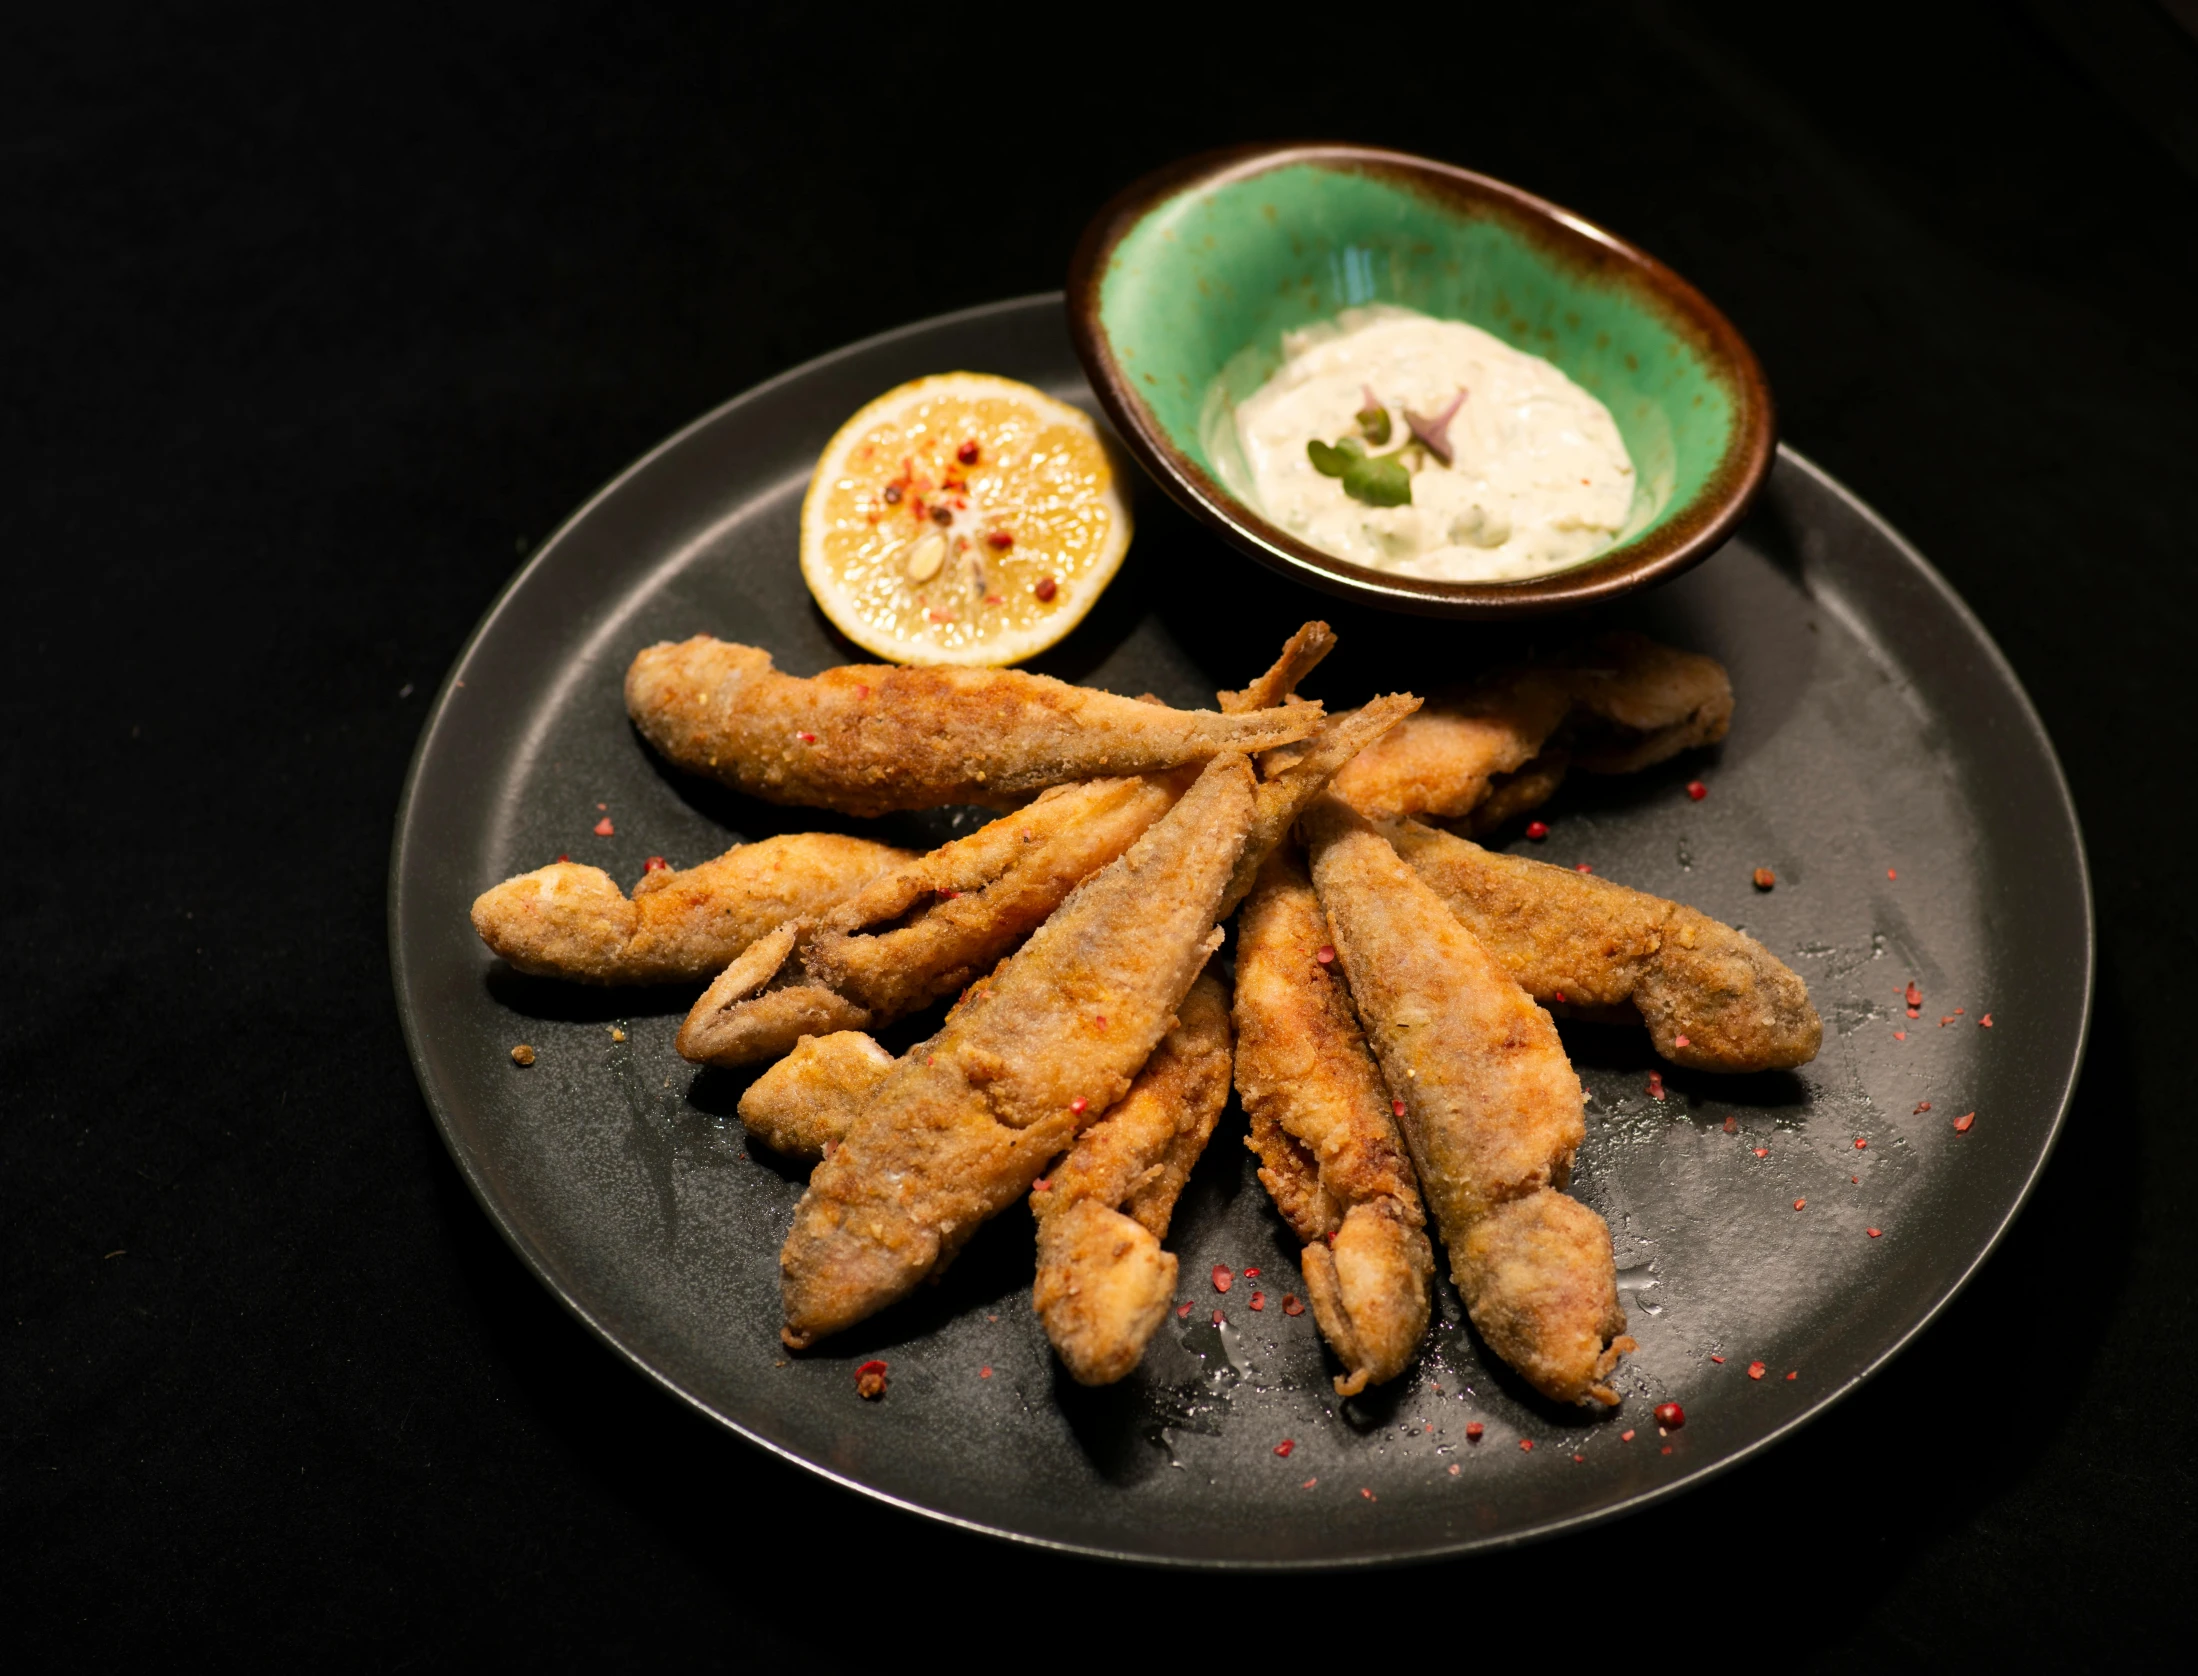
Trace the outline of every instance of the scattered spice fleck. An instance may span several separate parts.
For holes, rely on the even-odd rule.
[[[1248,1267],[1242,1271],[1243,1275],[1247,1278],[1257,1278],[1261,1276],[1262,1272],[1261,1268],[1256,1267]]]
[[[1931,1103],[1928,1099],[1918,1103],[1913,1109],[1912,1115],[1924,1113],[1931,1110]]]
[[[1661,1453],[1665,1455],[1669,1455],[1673,1452],[1671,1446],[1667,1444],[1662,1447]]]
[[[975,440],[963,441],[957,450],[956,459],[965,466],[976,465],[980,457],[980,446]]]
[[[1567,997],[1564,991],[1557,991],[1554,996],[1555,1003],[1564,1004],[1567,1002]]]
[[[1051,1185],[1049,1177],[1039,1177],[1032,1184],[1032,1192],[1049,1192]]]
[[[1789,1381],[1797,1380],[1798,1376],[1798,1370],[1792,1370],[1784,1377]]]
[[[1708,789],[1706,784],[1699,780],[1689,781],[1685,789],[1688,796],[1695,801],[1700,801],[1707,797]]]
[[[1737,1123],[1734,1115],[1728,1114],[1724,1120],[1721,1131],[1728,1134],[1737,1133]]]
[[[1901,1041],[1905,1041],[1908,1033],[1903,1030],[1896,1030],[1893,1034],[1895,1039]]]
[[[1185,1301],[1179,1305],[1177,1312],[1179,1319],[1187,1319],[1191,1313],[1193,1306],[1191,1302]]]
[[[1690,1046],[1691,1042],[1688,1036],[1681,1034],[1674,1037],[1674,1048],[1684,1049]]]
[[[1876,1227],[1867,1227],[1866,1232],[1867,1236],[1873,1239],[1881,1237],[1882,1230]]]
[[[1485,1428],[1481,1422],[1475,1421],[1469,1423],[1466,1428],[1466,1435],[1469,1442],[1478,1442],[1484,1434]]]
[[[1858,1136],[1853,1143],[1856,1150],[1865,1150],[1868,1144],[1866,1138]]]
[[[1230,1269],[1222,1265],[1215,1265],[1211,1272],[1211,1282],[1216,1292],[1227,1293],[1233,1285],[1233,1275]]]
[[[1798,1212],[1804,1209],[1807,1202],[1805,1198],[1797,1198],[1793,1203],[1794,1210]]]
[[[1911,980],[1906,986],[1903,997],[1907,1006],[1912,1009],[1920,1007],[1922,996],[1920,990],[1915,982]]]
[[[1013,546],[1014,536],[1006,530],[995,530],[988,533],[986,538],[987,544],[996,550],[1005,551]]]
[[[1651,1071],[1649,1075],[1647,1089],[1650,1097],[1660,1101],[1665,1098],[1665,1090],[1660,1072]]]
[[[1225,1324],[1223,1312],[1217,1308],[1212,1311],[1212,1325],[1219,1327]]]
[[[1716,1354],[1710,1355],[1709,1360],[1716,1364],[1722,1365],[1726,1359],[1722,1355]]]
[[[1969,1131],[1977,1114],[1973,1111],[1954,1119],[1953,1126],[1956,1133],[1965,1133]]]
[[[804,744],[813,744],[817,743],[817,737],[813,732],[801,731],[796,735]]]
[[[1621,1442],[1629,1442],[1634,1440],[1636,1433],[1634,1429],[1629,1429],[1620,1434]]]
[[[1291,1454],[1294,1448],[1294,1439],[1283,1439],[1274,1449],[1274,1454],[1279,1457],[1286,1458]]]
[[[1767,1158],[1769,1154],[1768,1149],[1763,1146],[1752,1149],[1755,1156],[1759,1159]]]
[[[626,1032],[621,1028],[615,1026],[610,1028],[609,1032],[611,1039],[614,1043],[622,1043],[627,1039]]]
[[[1528,824],[1525,830],[1525,835],[1528,839],[1538,842],[1546,839],[1549,834],[1550,829],[1546,823],[1540,820],[1534,820]]]
[[[979,1378],[989,1380],[993,1375],[993,1369],[989,1365],[980,1367],[979,1374]]]
[[[1889,880],[1897,880],[1897,870],[1888,867],[1887,872],[1887,876]]]
[[[1534,1442],[1530,1439],[1523,1438],[1519,1440],[1519,1447],[1522,1452],[1531,1452],[1534,1447]]]
[[[1940,1018],[1939,1023],[1939,1027],[1943,1029],[1954,1020],[1955,1015],[1945,1015]]]
[[[1301,1485],[1301,1489],[1308,1490],[1316,1486],[1318,1481],[1317,1478],[1309,1478]]]
[[[1653,1411],[1654,1418],[1659,1426],[1669,1430],[1680,1429],[1685,1425],[1686,1417],[1682,1406],[1675,1402],[1667,1402],[1657,1405]]]
[[[1585,862],[1575,864],[1575,871],[1582,874],[1592,874],[1593,870],[1592,864]]]
[[[1978,1022],[1981,1028],[1989,1029],[1993,1027],[1993,1022],[1992,1015],[1988,1012],[1981,1016]]]
[[[1753,870],[1752,881],[1757,890],[1767,891],[1773,888],[1777,882],[1775,872],[1770,867],[1759,867]]]
[[[561,853],[557,859],[560,864],[569,863],[570,860],[569,853]]]
[[[1370,1489],[1362,1486],[1361,1493],[1362,1497],[1370,1501],[1374,1501],[1379,1500]]]
[[[1751,1380],[1761,1380],[1767,1371],[1766,1364],[1760,1361],[1753,1361],[1748,1366],[1747,1372]]]
[[[523,1043],[514,1046],[510,1051],[510,1057],[515,1064],[521,1067],[532,1066],[536,1061],[537,1056],[533,1047]]]
[[[1069,1104],[1070,1111],[1074,1114],[1080,1114],[1087,1109],[1088,1103],[1084,1097],[1079,1096],[1072,1099]]]
[[[670,871],[670,865],[663,856],[649,856],[644,863],[644,875],[660,871]]]
[[[1453,1463],[1448,1466],[1448,1475],[1457,1476],[1460,1472],[1459,1464]]]
[[[888,1364],[884,1361],[874,1359],[861,1364],[856,1373],[856,1387],[858,1395],[866,1400],[877,1400],[885,1394],[887,1387]]]
[[[1400,1100],[1392,1100],[1393,1115],[1401,1119],[1405,1114],[1405,1103]]]
[[[1285,1314],[1293,1317],[1303,1313],[1304,1306],[1301,1300],[1294,1294],[1284,1295],[1283,1308]]]
[[[1572,1457],[1575,1463],[1583,1463],[1585,1458],[1583,1454],[1575,1453]]]
[[[595,835],[606,837],[614,835],[614,826],[611,819],[606,815],[596,823],[592,829]]]
[[[1036,585],[1034,591],[1037,598],[1043,602],[1049,602],[1055,597],[1058,590],[1057,581],[1049,576],[1040,580]]]
[[[1332,945],[1323,945],[1316,953],[1315,958],[1317,963],[1324,966],[1332,964],[1336,957],[1336,953]]]
[[[1254,1312],[1263,1311],[1265,1303],[1265,1295],[1263,1291],[1255,1291],[1249,1301],[1249,1306]]]

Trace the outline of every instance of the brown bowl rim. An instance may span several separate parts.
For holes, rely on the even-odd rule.
[[[1332,593],[1415,614],[1467,618],[1527,615],[1578,608],[1669,580],[1710,556],[1734,531],[1767,477],[1776,446],[1775,410],[1766,378],[1752,349],[1728,319],[1692,284],[1638,246],[1563,207],[1489,176],[1410,153],[1345,143],[1292,142],[1233,146],[1189,156],[1151,172],[1116,194],[1087,223],[1071,259],[1066,290],[1068,324],[1075,349],[1102,407],[1138,463],[1194,518],[1269,567]],[[1654,531],[1573,569],[1516,583],[1460,583],[1399,576],[1336,559],[1273,525],[1242,502],[1170,441],[1116,359],[1099,318],[1099,284],[1121,239],[1161,203],[1192,188],[1237,181],[1301,163],[1377,176],[1448,202],[1494,210],[1562,262],[1617,270],[1645,290],[1672,326],[1694,340],[1712,367],[1726,369],[1737,414],[1732,436],[1702,488]]]

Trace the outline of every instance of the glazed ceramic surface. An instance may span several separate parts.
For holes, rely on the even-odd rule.
[[[1774,431],[1769,395],[1753,355],[1722,315],[1678,276],[1614,235],[1501,182],[1406,155],[1347,147],[1285,147],[1223,153],[1182,163],[1130,188],[1094,220],[1077,254],[1069,287],[1072,321],[1087,374],[1131,449],[1185,507],[1251,553],[1315,585],[1433,614],[1492,615],[1565,608],[1670,577],[1708,554],[1740,518],[1769,464]],[[1635,464],[1639,486],[1631,519],[1614,547],[1578,568],[1523,582],[1466,584],[1417,580],[1355,565],[1318,551],[1268,521],[1247,499],[1229,414],[1282,365],[1282,335],[1368,304],[1391,304],[1478,326],[1553,363],[1609,407]]]
[[[2056,762],[2018,685],[1973,618],[1915,552],[1840,487],[1789,453],[1742,533],[1701,571],[1562,631],[1629,625],[1726,661],[1739,703],[1728,741],[1635,777],[1574,780],[1546,810],[1548,841],[1508,847],[1677,898],[1746,928],[1805,976],[1827,1024],[1823,1054],[1796,1074],[1724,1079],[1657,1065],[1641,1031],[1565,1024],[1564,1040],[1592,1100],[1573,1190],[1610,1221],[1632,1334],[1615,1415],[1552,1409],[1485,1354],[1444,1282],[1420,1364],[1385,1388],[1341,1402],[1312,1317],[1280,1307],[1303,1289],[1293,1243],[1256,1178],[1232,1102],[1175,1215],[1182,1298],[1129,1380],[1094,1392],[1062,1375],[1030,1306],[1032,1224],[1017,1206],[978,1234],[940,1284],[801,1357],[781,1348],[778,1258],[803,1173],[750,1150],[733,1110],[747,1078],[686,1066],[671,1043],[692,992],[602,990],[518,978],[486,953],[467,922],[477,892],[567,852],[632,884],[652,854],[685,866],[769,833],[860,824],[749,801],[667,770],[626,721],[620,678],[640,647],[701,632],[759,644],[800,675],[852,659],[815,610],[799,578],[795,530],[811,461],[848,412],[903,379],[955,367],[995,371],[1090,405],[1053,296],[915,325],[800,368],[702,419],[624,473],[546,542],[493,607],[449,675],[424,732],[398,819],[389,904],[395,987],[421,1086],[467,1183],[526,1264],[616,1353],[735,1432],[837,1482],[922,1514],[1015,1539],[1153,1562],[1254,1566],[1368,1564],[1516,1542],[1673,1495],[1818,1416],[1898,1350],[1966,1280],[2016,1212],[2055,1138],[2082,1048],[2090,986],[2090,914],[2082,851]],[[1304,617],[1326,615],[1342,638],[1308,695],[1347,705],[1375,690],[1436,687],[1523,647],[1511,629],[1344,608],[1260,570],[1149,495],[1124,570],[1091,618],[1037,666],[1059,676],[1193,706],[1257,673]],[[871,828],[923,846],[987,817],[944,810]],[[858,1399],[854,1370],[873,1356],[891,1365],[884,1401]],[[1659,1438],[1651,1407],[1683,1404],[1686,1428]],[[888,1036],[897,1051],[933,1024],[920,1018]]]

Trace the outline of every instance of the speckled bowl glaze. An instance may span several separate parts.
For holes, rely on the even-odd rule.
[[[1103,208],[1086,229],[1071,263],[1067,295],[1071,332],[1090,381],[1129,449],[1170,495],[1210,528],[1284,574],[1337,594],[1416,614],[1485,618],[1555,611],[1606,599],[1673,578],[1718,548],[1735,527],[1767,475],[1776,442],[1772,399],[1756,358],[1730,322],[1686,281],[1631,243],[1511,185],[1414,155],[1342,144],[1243,147],[1189,158],[1138,181]],[[1238,493],[1206,440],[1234,402],[1250,395],[1280,365],[1283,334],[1368,303],[1391,303],[1475,325],[1551,361],[1610,408],[1637,468],[1642,491],[1620,542],[1591,560],[1548,576],[1503,583],[1444,582],[1389,574],[1328,555],[1271,523]]]

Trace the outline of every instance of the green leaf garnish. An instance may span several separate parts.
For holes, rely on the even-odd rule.
[[[1376,507],[1391,507],[1411,503],[1411,476],[1398,458],[1390,456],[1357,459],[1342,475],[1342,486],[1348,495],[1364,504]]]
[[[1355,420],[1366,437],[1376,446],[1386,444],[1391,434],[1391,421],[1385,408],[1371,404],[1355,414]]]
[[[1345,438],[1332,447],[1317,440],[1310,440],[1307,445],[1308,456],[1317,471],[1326,476],[1344,478],[1354,462],[1364,460],[1364,450],[1356,439]]]
[[[1308,458],[1320,474],[1340,479],[1347,496],[1370,506],[1389,507],[1411,503],[1410,475],[1396,456],[1368,457],[1358,439],[1345,437],[1332,446],[1310,439],[1307,445]]]

